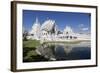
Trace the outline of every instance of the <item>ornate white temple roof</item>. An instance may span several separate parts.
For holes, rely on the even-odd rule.
[[[53,20],[49,20],[51,19],[47,20],[42,24],[41,29],[42,30],[50,31],[54,28],[55,24],[55,21]]]

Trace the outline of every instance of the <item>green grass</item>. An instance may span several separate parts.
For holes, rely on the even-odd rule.
[[[23,62],[31,62],[43,60],[43,61],[46,60],[48,60],[43,57],[37,54],[35,50],[37,46],[39,46],[40,45],[40,41],[36,40],[26,40],[28,41],[23,41]]]
[[[35,48],[40,45],[40,41],[36,40],[26,40],[28,41],[23,41],[23,48],[27,47],[30,48]]]
[[[35,56],[39,55],[34,51],[36,50],[29,50],[31,51],[27,51],[26,56],[25,55],[24,59],[31,59],[33,55],[34,56]]]

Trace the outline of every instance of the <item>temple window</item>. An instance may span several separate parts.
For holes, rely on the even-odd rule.
[[[68,34],[68,32],[65,33]]]
[[[67,40],[68,38],[70,36],[67,36]]]
[[[77,37],[74,37],[74,39],[77,39]]]
[[[34,34],[31,34],[31,36],[34,36]]]
[[[70,36],[70,39],[72,39],[72,36]]]

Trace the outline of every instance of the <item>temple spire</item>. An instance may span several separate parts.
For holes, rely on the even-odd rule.
[[[35,22],[33,24],[32,29],[34,29],[35,28],[36,29],[39,25],[40,27],[40,24],[38,18],[39,17],[36,17]]]
[[[36,19],[35,23],[38,24],[39,24],[38,17],[36,17]]]

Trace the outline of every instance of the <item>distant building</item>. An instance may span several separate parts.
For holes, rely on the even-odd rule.
[[[29,36],[28,34],[27,39],[37,40],[46,41],[69,41],[84,40],[90,40],[91,37],[90,34],[85,34],[75,33],[72,29],[71,27],[66,25],[65,29],[62,31],[59,30],[55,20],[47,19],[49,20],[44,21],[44,22],[41,26],[37,17],[36,20],[33,25],[31,31],[29,31]]]

